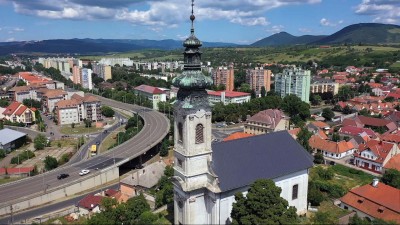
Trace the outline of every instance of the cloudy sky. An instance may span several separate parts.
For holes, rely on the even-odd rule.
[[[82,38],[145,39],[183,39],[188,35],[190,27],[189,22],[191,0],[0,0],[0,42],[7,41]],[[331,34],[350,24],[366,22],[372,22],[400,24],[400,0],[195,0],[196,34],[202,41],[220,41],[247,44],[281,31],[285,31],[294,35],[317,34]]]

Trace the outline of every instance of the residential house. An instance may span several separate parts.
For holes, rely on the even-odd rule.
[[[279,110],[275,109],[269,109],[267,110],[261,111],[253,116],[247,119],[244,125],[244,132],[248,134],[252,134],[256,135],[269,133],[277,131],[285,130],[288,126],[288,119],[286,118],[285,117],[283,112]]]
[[[100,195],[89,194],[84,198],[78,202],[79,212],[80,215],[88,215],[89,217],[95,213],[97,213],[101,212],[100,206],[101,202],[104,197]]]
[[[338,132],[339,132],[340,135],[347,136],[355,137],[358,136],[363,133],[367,134],[371,139],[376,139],[378,138],[375,132],[369,128],[364,128],[355,126],[351,126],[355,124],[348,125],[350,122],[345,125],[343,122],[343,127],[340,128]],[[353,121],[351,120],[346,120],[349,121]]]
[[[158,103],[161,102],[166,102],[166,94],[160,89],[159,88],[146,85],[141,85],[139,86],[134,88],[135,91],[137,95],[141,95],[145,97],[151,101],[153,105],[153,109],[159,110],[158,109]]]
[[[352,142],[348,142],[344,141],[336,142],[320,138],[319,136],[315,135],[314,135],[309,139],[309,144],[312,149],[317,152],[321,152],[323,156],[336,159],[340,159],[347,156],[352,155],[356,149]]]
[[[251,134],[250,134],[242,132],[236,132],[223,139],[223,141],[227,141],[239,139],[253,136],[255,135]]]
[[[207,91],[209,100],[211,104],[214,104],[222,102],[225,105],[234,103],[235,104],[239,104],[243,103],[248,102],[251,100],[251,94],[249,93],[240,92],[232,91]]]
[[[400,171],[400,154],[396,154],[398,155],[395,155],[388,161],[384,167],[384,170],[393,169]]]
[[[381,141],[375,140],[371,140],[364,144],[359,145],[359,149],[354,154],[354,164],[359,167],[376,173],[382,173],[382,170],[385,165],[392,157],[400,152],[397,144]]]
[[[35,114],[35,110],[31,109],[19,102],[13,102],[3,111],[2,116],[2,118],[11,122],[16,123],[23,123],[27,125],[31,125],[32,124],[36,121]]]
[[[340,206],[342,208],[351,211],[355,211],[359,217],[369,220],[379,219],[387,221],[392,221],[396,224],[400,224],[400,190],[390,186],[380,183],[377,178],[372,184],[368,184],[360,187],[355,188],[351,190],[344,196],[339,200],[341,201]]]

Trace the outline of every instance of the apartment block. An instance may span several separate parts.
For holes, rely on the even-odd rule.
[[[303,102],[309,103],[311,75],[311,71],[307,70],[304,70],[300,68],[293,67],[293,68],[284,69],[283,73],[277,74],[275,77],[275,90],[282,98],[286,96],[292,94],[298,96]]]
[[[332,95],[336,95],[338,93],[339,87],[339,83],[337,83],[329,79],[313,79],[310,88],[311,93],[325,93],[330,92],[334,94]]]
[[[93,67],[93,73],[97,74],[99,77],[106,81],[110,79],[112,79],[112,75],[111,66],[107,65],[99,64],[94,64]]]
[[[84,118],[93,122],[102,121],[101,109],[101,105],[100,101],[96,98],[92,96],[85,96],[83,97],[77,94],[73,94],[70,100],[62,100],[57,102],[55,111],[57,116],[59,125],[63,125],[83,122]]]
[[[264,86],[267,92],[270,91],[271,81],[272,72],[271,70],[267,70],[261,67],[257,67],[254,69],[250,69],[246,70],[246,83],[250,84],[251,89],[255,90],[256,94],[260,96],[262,88]]]
[[[212,77],[215,86],[224,85],[226,91],[233,91],[234,89],[234,70],[233,65],[228,66],[230,67],[219,67],[215,69],[212,70]]]

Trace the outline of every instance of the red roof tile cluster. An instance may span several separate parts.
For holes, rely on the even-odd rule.
[[[270,126],[271,128],[275,128],[283,117],[284,116],[283,112],[277,109],[269,109],[267,110],[261,111],[256,114],[248,119],[247,119],[246,123],[260,123],[264,125]]]
[[[368,128],[357,127],[348,125],[345,125],[339,129],[339,133],[347,135],[356,136],[357,136],[365,132],[365,133],[373,139],[376,139],[377,137],[374,131]]]
[[[394,221],[398,224],[400,224],[400,190],[384,184],[380,182],[375,188],[370,184],[365,185],[351,190],[344,196],[341,199],[342,202],[374,218],[378,218],[387,221]]]
[[[400,154],[398,154],[394,156],[385,164],[384,168],[389,169],[395,169],[399,171],[400,171]]]
[[[90,194],[88,195],[78,203],[79,207],[82,207],[91,210],[95,208],[96,206],[100,205],[101,201],[101,200],[105,197],[96,195]]]
[[[385,161],[387,157],[391,157],[389,153],[390,153],[395,144],[376,140],[370,140],[365,144],[361,144],[360,143],[358,152],[354,153],[354,156],[360,158],[367,160],[376,162],[381,164]],[[375,156],[377,157],[376,159],[366,158],[363,157],[361,153],[365,151],[372,151]]]
[[[162,94],[165,92],[160,89],[156,87],[145,85],[141,85],[139,86],[134,88],[135,90],[151,94]]]
[[[14,102],[13,102],[7,107],[3,113],[3,115],[9,116],[14,115],[20,116],[21,115],[29,108],[27,107],[21,103],[16,101]]]
[[[323,139],[316,135],[314,135],[310,138],[309,143],[310,147],[314,149],[318,149],[324,151],[336,154],[340,154],[351,150],[355,148],[353,144],[350,142],[343,141],[339,142],[334,142],[329,140]]]
[[[26,174],[33,171],[34,169],[34,167],[22,167],[20,168],[0,168],[0,175],[4,175],[7,174],[11,175],[16,174]]]
[[[384,141],[395,143],[398,143],[396,144],[400,143],[400,133],[396,133],[398,134],[385,134],[381,135],[381,139]]]
[[[248,137],[253,136],[254,136],[253,134],[249,134],[241,132],[238,132],[234,133],[230,135],[224,139],[223,140],[223,141],[227,141],[239,139]]]
[[[39,76],[36,75],[30,72],[20,72],[18,75],[20,79],[22,79],[30,83],[46,83],[52,79],[50,79],[45,77]]]
[[[242,97],[249,96],[252,94],[248,93],[232,91],[207,91],[208,93],[208,95],[219,96],[221,96],[223,92],[224,94],[225,92],[225,97],[229,98]]]

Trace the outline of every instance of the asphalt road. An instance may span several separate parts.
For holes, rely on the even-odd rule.
[[[86,196],[90,194],[94,194],[99,192],[99,190],[97,190],[87,194],[81,195],[64,201],[34,209],[20,213],[14,214],[12,218],[9,216],[0,219],[0,224],[11,224],[11,222],[14,222],[14,224],[19,224],[26,223],[24,222],[33,218],[41,218],[43,214],[44,215],[58,211],[75,205]],[[119,188],[119,184],[115,184],[102,188],[102,190],[112,189],[116,189],[115,190]]]
[[[19,202],[21,198],[27,198],[27,196],[47,192],[52,189],[57,189],[69,182],[75,181],[78,179],[85,179],[77,174],[83,169],[92,169],[97,168],[100,170],[114,164],[117,166],[128,160],[133,159],[143,154],[162,140],[169,131],[170,123],[168,119],[162,114],[154,110],[138,106],[115,101],[98,96],[95,96],[101,100],[104,105],[108,105],[115,108],[119,108],[131,111],[138,112],[143,119],[145,124],[140,133],[126,142],[113,149],[101,155],[93,157],[88,160],[61,167],[43,174],[6,184],[0,186],[0,206],[7,206],[14,202]],[[71,176],[62,180],[57,180],[57,175],[61,173],[67,173]],[[99,172],[94,170],[84,177],[92,176]]]

